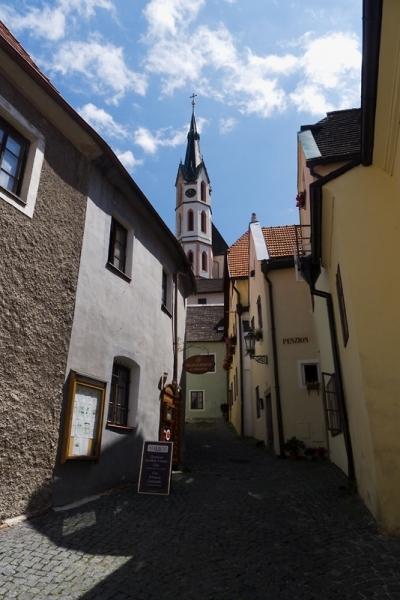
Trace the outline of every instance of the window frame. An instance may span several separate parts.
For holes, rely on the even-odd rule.
[[[339,399],[337,391],[337,378],[335,373],[322,372],[322,382],[323,398],[327,429],[332,437],[336,436],[343,433],[343,428],[342,413],[340,407]],[[332,383],[334,388],[329,389]]]
[[[202,251],[201,258],[201,263],[202,271],[209,273],[208,272],[208,257],[206,251]]]
[[[192,268],[193,268],[194,264],[194,254],[192,250],[188,250],[187,257],[189,263]]]
[[[29,218],[33,217],[35,207],[37,198],[42,167],[44,162],[45,140],[45,136],[0,94],[0,117],[7,126],[12,129],[21,137],[27,141],[24,163],[20,179],[18,194],[12,192],[3,187],[0,187],[0,199],[9,204],[24,214]]]
[[[12,126],[0,115],[0,128],[3,132],[3,136],[0,142],[0,169],[15,181],[13,187],[11,190],[5,187],[0,184],[0,187],[7,192],[19,197],[22,185],[27,156],[30,144],[29,140],[26,138]],[[7,172],[3,167],[3,159],[6,151],[12,154],[17,160],[17,164],[16,175],[14,176]],[[20,144],[21,150],[20,156],[16,156],[7,146],[7,142],[9,137],[13,138]]]
[[[299,388],[310,390],[314,389],[319,390],[321,383],[321,375],[320,364],[318,359],[305,359],[298,361]],[[317,375],[318,379],[314,382],[307,383],[306,378],[305,367],[311,365],[315,365],[317,369]]]
[[[207,201],[207,190],[205,180],[201,181],[200,190],[201,192],[200,197],[202,202],[206,203]]]
[[[205,390],[189,390],[189,410],[194,411],[205,411]],[[201,394],[202,400],[202,408],[193,408],[192,403],[192,394]]]
[[[132,381],[131,377],[132,375],[131,370],[128,366],[114,360],[111,379],[109,400],[107,414],[107,427],[111,427],[126,429],[133,429],[128,426],[128,422],[130,407],[130,388]],[[115,401],[115,391],[118,386],[118,382],[116,380],[119,376],[114,372],[119,369],[128,373],[126,389],[124,391],[124,405],[123,409],[125,412],[124,422],[116,422],[121,419],[115,418],[115,413],[117,410],[117,405]],[[109,416],[113,411],[114,413]],[[118,400],[118,393],[117,398]]]
[[[262,307],[261,301],[261,297],[262,296],[258,295],[257,302],[257,308],[258,324],[259,330],[262,331],[263,329]]]
[[[201,211],[200,219],[201,221],[201,232],[206,234],[207,232],[207,218],[205,210]]]
[[[108,256],[106,266],[114,273],[118,275],[130,283],[131,279],[129,272],[129,255],[132,250],[130,241],[131,233],[128,227],[120,221],[121,220],[113,215],[111,215],[111,219],[109,237]],[[125,241],[123,255],[123,270],[112,261],[115,259],[115,249],[116,243],[121,244],[116,238],[116,232],[118,228],[124,232],[125,237]]]
[[[189,209],[187,215],[187,230],[190,231],[194,231],[194,213],[192,209]]]

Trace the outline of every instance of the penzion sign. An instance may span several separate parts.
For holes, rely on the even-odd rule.
[[[207,354],[203,355],[194,355],[189,357],[184,361],[183,365],[183,369],[187,372],[193,374],[203,374],[215,370],[215,359],[213,354]]]

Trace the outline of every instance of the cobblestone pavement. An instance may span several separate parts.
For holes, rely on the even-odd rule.
[[[137,495],[133,487],[113,493],[83,506],[60,513],[52,512],[27,522],[0,531],[0,598],[66,599],[207,600],[329,600],[400,599],[400,540],[379,535],[372,519],[356,495],[348,493],[345,480],[337,469],[329,464],[275,459],[252,441],[238,439],[227,426],[221,423],[216,426],[200,425],[188,427],[186,470],[173,476],[173,491],[169,497]]]

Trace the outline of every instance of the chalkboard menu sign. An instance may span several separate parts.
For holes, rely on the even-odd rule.
[[[143,445],[141,464],[138,489],[138,493],[168,495],[170,491],[170,484],[172,465],[173,442],[156,442],[146,441]]]

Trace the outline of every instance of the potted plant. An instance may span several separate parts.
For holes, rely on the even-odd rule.
[[[284,449],[288,456],[293,459],[298,459],[303,451],[306,449],[304,442],[294,436],[287,440],[284,446]]]

